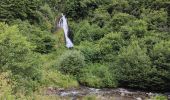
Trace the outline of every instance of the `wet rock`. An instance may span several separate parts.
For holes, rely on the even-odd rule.
[[[150,97],[154,96],[154,94],[150,92],[149,93],[145,93]]]
[[[139,97],[137,98],[135,99],[137,100],[141,100],[143,99]]]
[[[121,93],[121,96],[125,96],[125,93]]]
[[[156,95],[156,93],[153,93],[149,92],[149,93],[138,91],[126,89],[121,88],[113,89],[106,89],[108,88],[102,89],[98,89],[86,87],[80,86],[82,87],[76,88],[67,89],[59,88],[54,88],[50,87],[47,89],[48,93],[49,94],[53,95],[57,95],[62,98],[72,98],[71,100],[73,100],[73,98],[77,98],[76,100],[82,100],[79,98],[81,98],[92,95],[92,96],[96,96],[97,98],[101,98],[98,100],[114,100],[112,99],[117,100],[147,100],[152,96]]]

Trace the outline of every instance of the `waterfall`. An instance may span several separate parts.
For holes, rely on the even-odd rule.
[[[62,16],[59,21],[58,25],[61,29],[62,27],[64,31],[64,33],[66,44],[67,49],[68,48],[72,48],[74,46],[71,40],[68,36],[69,32],[68,34],[69,30],[67,21],[67,17],[66,19],[65,15],[62,14]]]

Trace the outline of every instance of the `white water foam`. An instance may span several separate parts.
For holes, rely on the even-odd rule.
[[[58,23],[59,27],[63,28],[64,32],[64,34],[66,42],[66,47],[68,48],[72,48],[74,46],[71,40],[68,36],[69,28],[68,27],[67,18],[65,17],[66,16],[62,14],[62,16],[60,20],[59,21],[59,25]]]

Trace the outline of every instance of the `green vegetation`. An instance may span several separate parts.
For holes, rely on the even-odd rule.
[[[85,64],[84,57],[80,52],[76,51],[72,51],[74,50],[70,51],[67,51],[59,57],[58,62],[58,64],[56,64],[59,70],[64,73],[67,74],[75,75],[76,76],[80,74],[80,70],[84,67]]]
[[[156,95],[158,96],[154,96],[150,99],[153,100],[168,100],[168,98],[166,96],[162,95]]]
[[[115,78],[111,73],[108,68],[108,66],[99,64],[95,63],[97,64],[91,64],[86,66],[88,67],[83,68],[81,71],[79,79],[80,83],[87,86],[95,87],[99,88],[104,87],[116,87],[117,85]]]
[[[26,98],[31,99],[31,97],[40,98],[42,90],[47,87],[62,88],[67,88],[78,87],[79,84],[98,88],[108,88],[125,87],[135,89],[158,91],[170,91],[170,13],[169,0],[1,0],[0,3],[0,79],[0,100],[5,98],[10,100],[17,99],[22,100]],[[64,13],[68,19],[69,27],[74,39],[75,48],[69,49],[65,47],[63,31],[62,29],[57,29],[57,23],[62,13]],[[163,100],[165,97],[154,97],[159,100]],[[87,99],[92,99],[95,97],[87,97]],[[44,98],[49,98],[44,96]]]

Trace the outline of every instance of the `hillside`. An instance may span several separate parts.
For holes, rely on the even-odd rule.
[[[78,87],[81,85],[96,88],[116,88],[120,87],[140,90],[143,91],[148,91],[165,92],[170,91],[170,0],[1,0],[0,3],[0,79],[0,99],[8,98],[12,100],[16,99],[21,100],[32,100],[32,97],[39,97],[48,87],[68,89]],[[58,23],[61,17],[62,13],[66,16],[69,28],[69,36],[73,41],[74,47],[70,49],[66,47],[63,29],[58,27]]]

